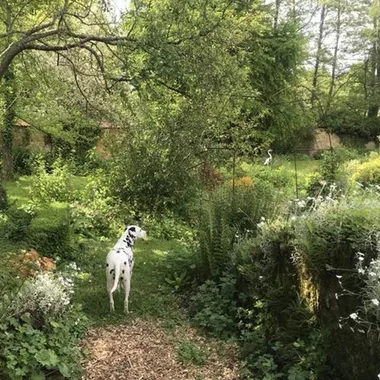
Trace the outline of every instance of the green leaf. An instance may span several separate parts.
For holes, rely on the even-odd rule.
[[[49,349],[42,349],[44,350],[40,350],[35,356],[35,359],[42,365],[46,367],[51,367],[56,366],[58,362],[58,358],[54,351],[53,351]]]
[[[58,368],[63,377],[69,378],[70,376],[70,371],[68,367],[65,363],[60,363],[58,366]]]
[[[41,371],[37,371],[39,372],[35,372],[32,374],[30,379],[33,380],[45,380],[45,376],[43,372]]]

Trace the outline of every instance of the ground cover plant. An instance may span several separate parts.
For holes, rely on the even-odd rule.
[[[101,0],[29,1],[1,0],[0,11],[0,377],[5,379],[148,378],[330,380],[372,379],[379,377],[379,216],[380,173],[379,148],[380,71],[379,48],[380,18],[377,1],[151,0]],[[148,231],[149,239],[136,246],[130,315],[122,313],[122,296],[116,292],[116,312],[110,314],[104,276],[105,256],[126,226],[136,223]]]

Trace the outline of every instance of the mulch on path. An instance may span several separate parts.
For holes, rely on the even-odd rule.
[[[129,380],[150,380],[161,379],[170,380],[193,379],[197,380],[232,379],[237,379],[237,362],[235,358],[235,350],[232,346],[227,349],[227,354],[222,357],[217,352],[218,345],[210,342],[196,334],[195,330],[181,327],[175,330],[169,335],[155,323],[141,320],[135,320],[129,325],[110,326],[90,329],[83,343],[91,354],[84,365],[85,373],[83,380],[105,379],[112,380],[124,379]],[[177,346],[179,341],[184,339],[191,341],[205,352],[207,356],[206,363],[200,367],[193,364],[182,365],[177,358]]]

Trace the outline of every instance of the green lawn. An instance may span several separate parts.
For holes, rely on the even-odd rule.
[[[8,181],[4,184],[10,201],[15,202],[19,205],[28,203],[30,199],[29,189],[33,181],[35,181],[35,177],[31,176],[20,176],[17,180],[13,181]],[[87,178],[82,176],[72,176],[71,183],[74,190],[81,190],[85,187],[87,182]]]
[[[180,244],[174,241],[149,240],[137,242],[134,251],[135,262],[131,284],[130,303],[130,314],[126,317],[123,311],[123,290],[114,292],[115,308],[114,314],[109,311],[109,298],[106,290],[105,261],[106,255],[114,242],[100,242],[94,246],[90,259],[85,261],[78,258],[78,264],[82,271],[86,273],[79,281],[76,296],[78,302],[82,304],[84,312],[96,324],[106,324],[126,321],[126,318],[142,317],[146,319],[151,317],[165,320],[165,324],[174,324],[180,322],[183,318],[175,296],[166,285],[165,276],[165,259],[169,253],[177,252],[183,249]]]

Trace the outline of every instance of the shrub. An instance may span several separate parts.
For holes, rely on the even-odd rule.
[[[33,216],[32,214],[21,209],[18,209],[14,207],[10,207],[2,216],[0,220],[0,236],[4,239],[9,240],[13,242],[23,242],[27,241],[28,234],[30,226]]]
[[[69,310],[70,306],[71,294],[74,292],[72,279],[61,276],[55,275],[50,272],[36,274],[34,278],[26,281],[17,296],[12,305],[11,310],[12,315],[18,319],[27,313],[32,325],[39,327],[47,324],[50,319],[56,319],[61,317]]]
[[[118,151],[113,159],[109,175],[111,195],[119,199],[121,204],[126,204],[136,212],[155,216],[169,212],[181,217],[188,217],[188,210],[189,204],[194,198],[196,194],[196,183],[194,170],[189,169],[195,164],[187,162],[175,146],[168,148],[160,145],[160,150],[155,144],[151,144],[146,140],[141,138],[135,140],[131,143],[130,139],[126,141],[124,146],[120,146]]]
[[[34,179],[30,187],[30,195],[33,202],[37,204],[44,204],[52,202],[61,202],[70,201],[73,195],[72,186],[72,176],[68,165],[66,164],[59,157],[52,165],[52,172],[48,173],[45,166],[45,162],[41,156],[36,156],[34,164]]]
[[[148,216],[144,217],[144,225],[149,232],[149,235],[157,239],[170,240],[176,239],[181,241],[185,243],[191,241],[193,237],[193,233],[191,229],[187,224],[182,221],[178,220],[174,215],[165,215],[158,217]]]
[[[50,257],[60,256],[61,258],[72,259],[72,255],[73,251],[71,245],[71,236],[69,212],[67,205],[63,203],[56,202],[39,210],[38,209],[36,216],[32,221],[30,225],[28,239],[28,243],[39,252],[44,255]]]
[[[3,211],[5,211],[9,206],[7,194],[5,189],[2,183],[0,183],[0,212]]]
[[[310,196],[327,195],[330,191],[330,185],[337,186],[338,189],[344,189],[347,184],[346,174],[344,170],[344,164],[348,161],[357,157],[356,153],[354,151],[344,148],[339,148],[335,150],[322,152],[322,161],[317,172],[311,175],[308,180],[307,192]]]
[[[24,378],[37,379],[60,375],[66,378],[79,379],[81,373],[80,360],[83,355],[78,345],[79,339],[83,336],[87,322],[79,307],[71,305],[73,290],[73,282],[71,276],[64,274],[54,274],[50,272],[39,272],[33,277],[26,279],[24,283],[13,281],[12,286],[2,287],[2,296],[0,300],[0,378],[19,379]],[[20,267],[14,268],[15,257],[12,257],[10,262],[6,263],[7,270],[18,271]],[[37,260],[38,256],[37,252],[31,252],[29,258]]]
[[[354,182],[358,182],[364,186],[375,185],[380,185],[380,156],[376,154],[372,154],[368,160],[364,162],[357,165],[354,170],[351,176],[351,180]]]

